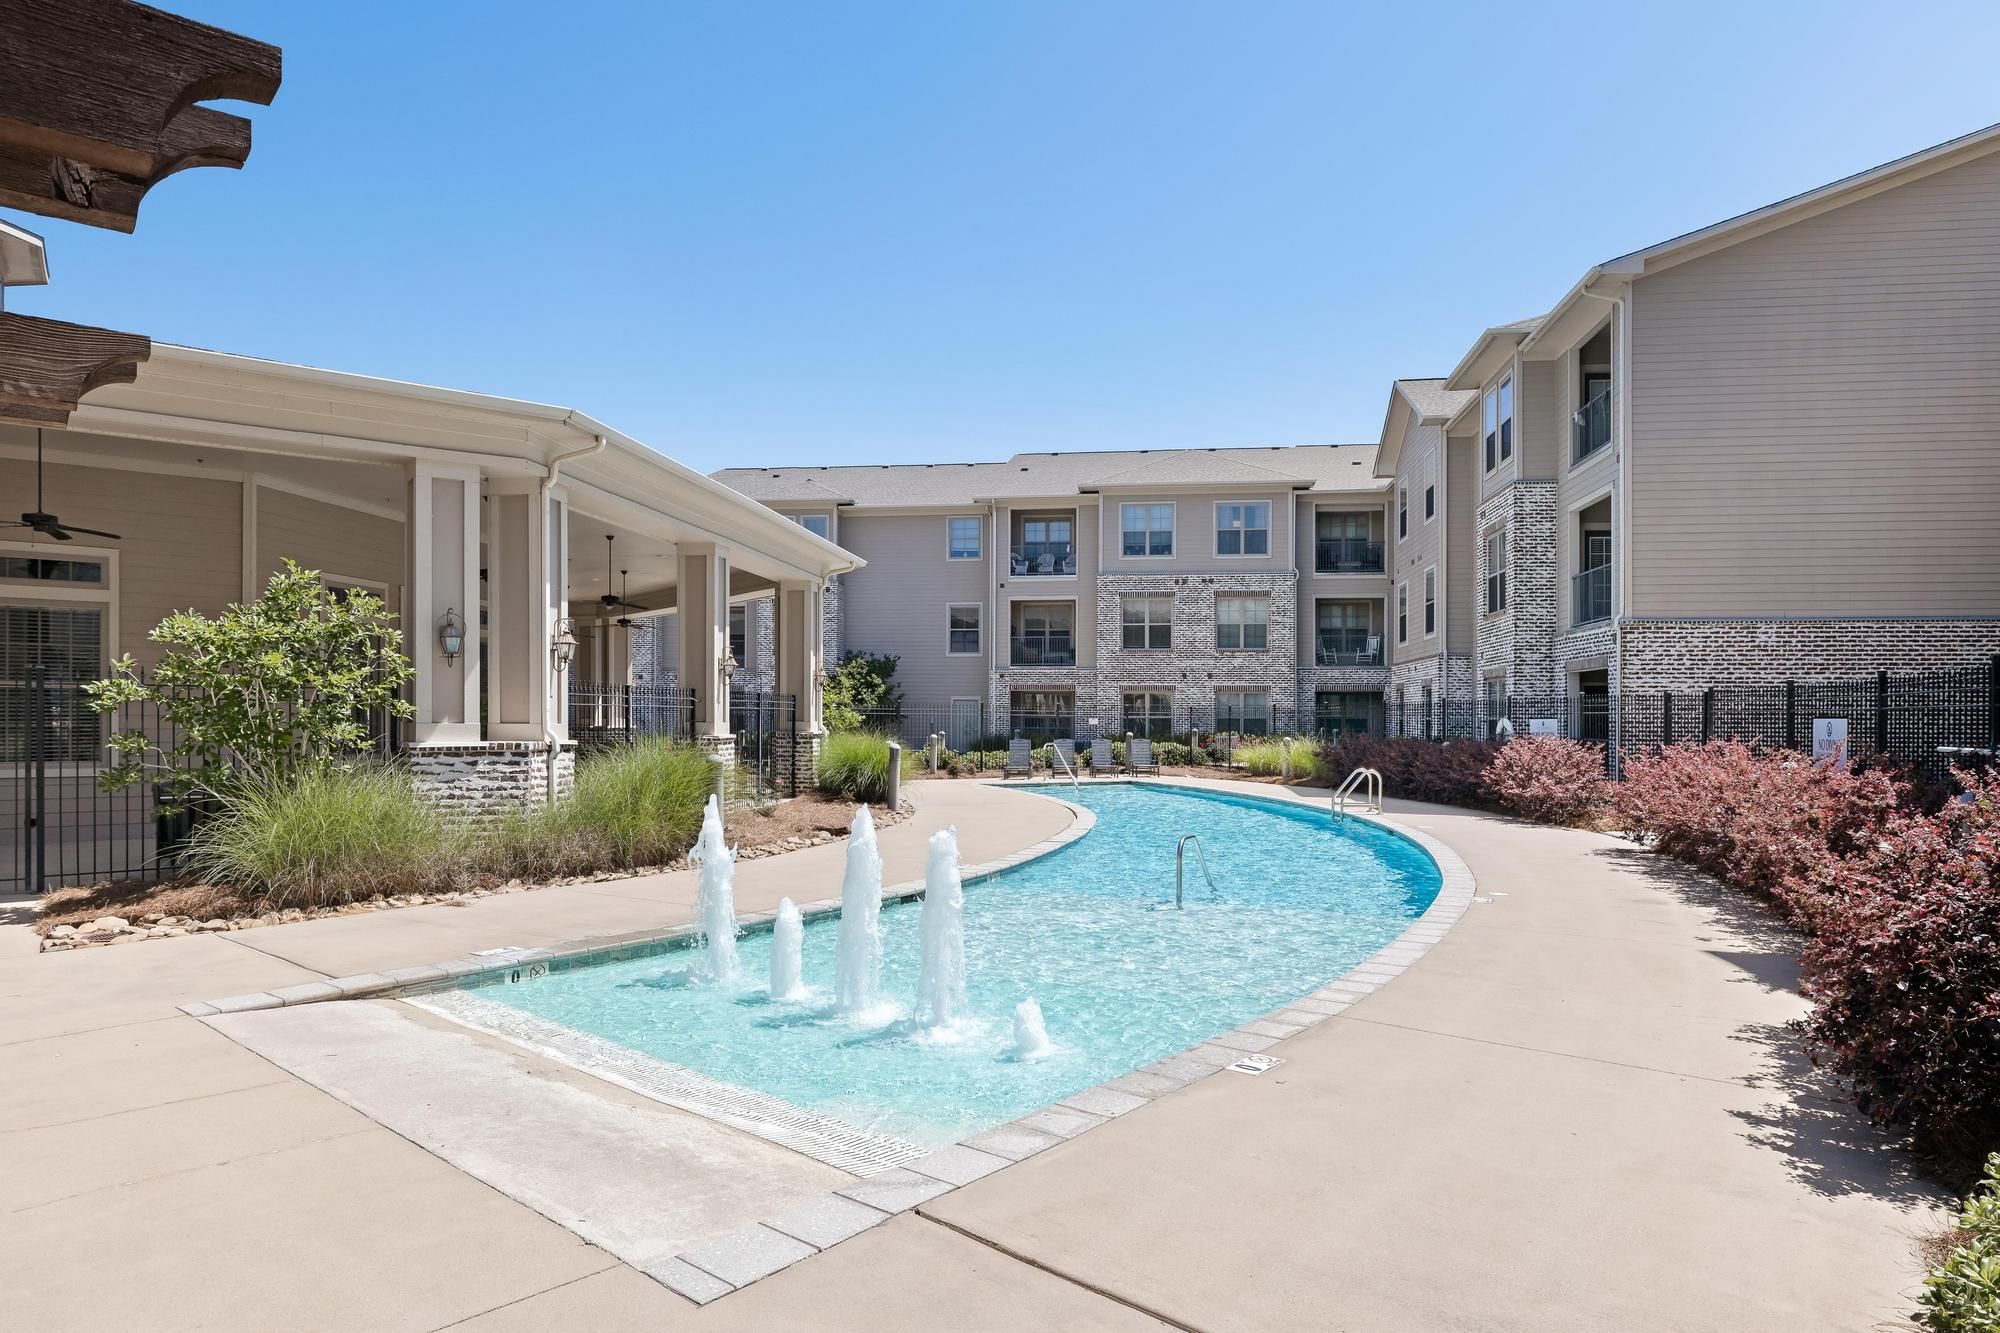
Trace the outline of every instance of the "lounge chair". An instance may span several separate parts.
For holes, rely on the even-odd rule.
[[[1092,741],[1090,752],[1090,768],[1094,776],[1105,776],[1111,774],[1115,767],[1113,759],[1112,742],[1107,738],[1099,738]]]
[[[1153,745],[1150,739],[1135,737],[1127,742],[1126,771],[1130,774],[1148,773],[1158,775],[1159,766],[1154,756]]]
[[[1066,769],[1068,775],[1075,775],[1077,768],[1074,739],[1059,739],[1052,742],[1062,762],[1056,765],[1056,772],[1061,773]]]
[[[1020,737],[1010,740],[1007,761],[1004,777],[1011,778],[1017,776],[1032,776],[1032,749],[1029,741]]]

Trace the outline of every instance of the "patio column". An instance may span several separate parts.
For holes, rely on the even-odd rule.
[[[780,695],[792,695],[796,701],[796,729],[801,736],[816,736],[822,732],[821,653],[821,589],[816,583],[788,581],[781,584],[776,597],[775,618],[776,650],[775,654],[776,690]]]
[[[534,478],[495,478],[488,491],[488,689],[487,734],[490,740],[536,742],[567,741],[567,671],[557,666],[552,649],[559,625],[566,616],[567,494],[561,486],[552,487],[544,497]]]
[[[404,649],[413,665],[414,742],[419,745],[476,743],[481,739],[480,704],[479,601],[480,479],[477,469],[418,462],[410,465],[408,487],[408,595],[403,623]],[[447,657],[439,630],[453,616],[461,638],[460,651]]]
[[[722,666],[728,652],[729,563],[727,548],[707,543],[682,543],[677,553],[676,607],[678,626],[678,687],[694,692],[694,736],[698,743],[714,742],[713,748],[727,752],[731,735],[728,684]]]

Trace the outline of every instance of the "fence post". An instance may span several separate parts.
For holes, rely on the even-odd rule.
[[[1889,748],[1888,731],[1889,673],[1885,670],[1877,672],[1876,685],[1875,714],[1875,748],[1877,753],[1887,754]]]
[[[789,717],[789,794],[794,797],[800,796],[798,764],[798,695],[791,696],[792,702]]]
[[[623,699],[622,715],[625,738],[629,743],[632,733],[632,688],[629,681],[622,685]]]
[[[900,810],[900,767],[902,748],[900,741],[892,738],[887,742],[888,754],[888,765],[885,798],[885,805],[891,814]]]
[[[30,803],[29,825],[32,829],[27,884],[28,892],[40,893],[46,890],[46,766],[45,753],[48,721],[46,713],[46,668],[39,663],[30,668],[29,718],[29,779],[27,796]]]
[[[1712,740],[1715,691],[1713,686],[1704,689],[1702,699],[1701,740],[1705,744]]]
[[[1789,749],[1797,748],[1796,721],[1796,682],[1788,680],[1785,685],[1784,701],[1785,715],[1785,746]]]
[[[1989,667],[1989,748],[2000,753],[2000,653],[1990,658]]]
[[[1671,691],[1662,690],[1662,745],[1670,745],[1674,744],[1673,723],[1673,697]]]

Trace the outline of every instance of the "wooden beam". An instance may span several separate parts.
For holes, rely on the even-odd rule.
[[[275,47],[124,0],[0,0],[0,204],[130,232],[145,191],[169,174],[193,166],[241,166],[250,152],[250,125],[246,119],[194,104],[217,97],[269,104],[282,77],[281,54]]]
[[[144,336],[14,314],[0,313],[0,423],[42,425],[63,425],[81,397],[107,384],[133,382],[139,363],[150,357],[150,340]]]

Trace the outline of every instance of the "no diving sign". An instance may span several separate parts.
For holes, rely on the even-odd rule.
[[[1249,1054],[1225,1067],[1231,1071],[1245,1074],[1258,1075],[1282,1063],[1282,1058],[1259,1054]]]

